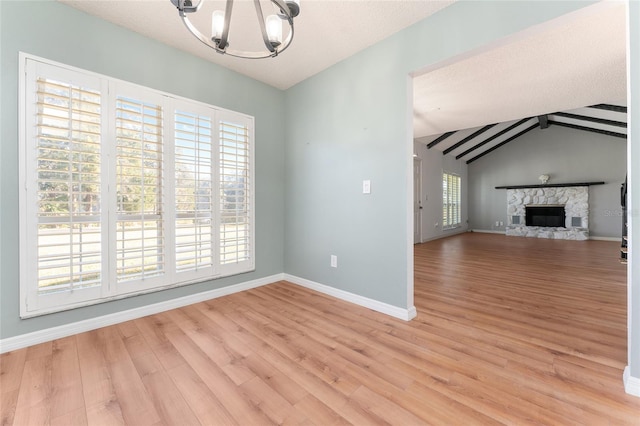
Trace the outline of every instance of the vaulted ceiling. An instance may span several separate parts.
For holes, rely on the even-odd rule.
[[[414,78],[414,139],[444,153],[469,162],[491,152],[521,135],[547,124],[603,133],[626,139],[626,108],[614,108],[626,105],[626,12],[624,2],[599,2],[572,13],[530,28],[520,33],[461,56],[418,72]],[[615,105],[608,109],[592,107],[601,104]]]
[[[301,0],[301,14],[295,18],[295,34],[293,44],[279,57],[260,60],[241,59],[219,54],[207,47],[188,32],[170,0],[57,0],[67,5],[204,59],[281,89],[286,89],[373,44],[427,17],[452,4],[455,0]],[[229,37],[234,48],[241,50],[259,49],[263,45],[252,0],[235,0]],[[189,17],[204,34],[209,34],[212,11],[225,9],[225,0],[194,0],[194,4],[202,4],[201,10]],[[271,1],[261,0],[266,15],[273,13]]]
[[[428,148],[440,151],[445,155],[451,155],[464,161],[468,164],[490,153],[506,144],[531,131],[543,131],[550,126],[558,126],[571,128],[580,131],[593,132],[622,139],[627,139],[627,108],[623,105],[599,104],[567,111],[557,112],[498,123],[493,123],[486,125],[419,138],[418,142],[426,144]]]

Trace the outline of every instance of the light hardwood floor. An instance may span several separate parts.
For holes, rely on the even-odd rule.
[[[624,394],[621,374],[626,363],[626,298],[625,267],[618,263],[618,243],[596,241],[580,242],[531,239],[482,234],[466,234],[415,246],[415,294],[418,318],[408,323],[283,282],[1,355],[1,425],[99,425],[106,424],[151,425],[376,424],[411,425],[416,424],[481,425],[500,424],[640,424],[640,399]]]

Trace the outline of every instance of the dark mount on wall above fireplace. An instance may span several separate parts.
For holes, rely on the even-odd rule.
[[[578,187],[583,186],[604,185],[606,182],[601,181],[597,182],[587,182],[573,183],[569,183],[543,184],[522,185],[500,186],[496,186],[495,189],[515,189],[538,188],[563,187]]]

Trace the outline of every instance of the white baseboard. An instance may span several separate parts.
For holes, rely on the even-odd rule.
[[[463,228],[459,230],[458,229],[448,230],[443,231],[443,233],[431,237],[425,238],[420,241],[420,243],[424,243],[437,240],[439,239],[446,238],[457,235],[465,233],[470,232],[470,230],[466,228]]]
[[[306,288],[335,297],[344,301],[350,302],[396,318],[408,321],[416,317],[418,314],[414,305],[407,309],[401,308],[339,289],[302,278],[284,273],[284,280],[288,281]]]
[[[621,236],[617,237],[606,237],[590,236],[589,239],[591,240],[608,241],[621,242]]]
[[[634,377],[630,375],[630,371],[629,366],[626,366],[624,370],[623,377],[625,392],[628,394],[635,396],[640,397],[640,378]]]
[[[274,275],[221,288],[203,292],[145,306],[59,326],[54,327],[0,340],[0,354],[53,340],[131,320],[212,299],[251,289],[283,280],[284,274]]]
[[[502,234],[504,234],[506,233],[506,231],[502,230],[490,230],[476,229],[472,229],[471,232],[480,233]]]
[[[53,327],[0,340],[0,353],[10,352],[15,350],[84,332],[155,314],[258,287],[284,280],[337,298],[346,301],[407,321],[413,319],[418,314],[415,307],[404,309],[298,277],[283,273],[203,292],[145,306],[59,326]]]

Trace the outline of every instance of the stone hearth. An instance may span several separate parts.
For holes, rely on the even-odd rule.
[[[582,186],[578,187],[560,187],[507,189],[507,219],[506,236],[520,236],[542,238],[576,240],[589,240],[588,212],[589,214],[588,187]],[[529,227],[525,225],[525,209],[526,205],[564,205],[566,217],[565,227]]]

